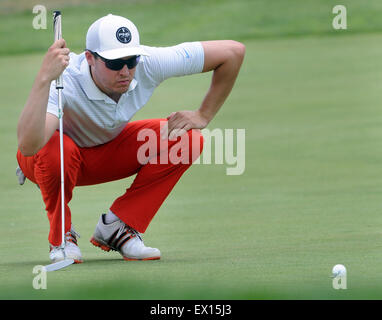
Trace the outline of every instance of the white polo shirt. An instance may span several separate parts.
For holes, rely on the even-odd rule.
[[[91,147],[106,143],[117,137],[136,112],[146,104],[153,93],[154,89],[163,81],[171,77],[188,75],[202,72],[204,64],[204,51],[200,42],[187,42],[176,46],[159,48],[143,46],[150,56],[142,56],[136,68],[136,72],[127,92],[122,95],[117,103],[101,91],[95,84],[91,77],[88,64],[84,53],[77,55],[71,52],[69,65],[65,70],[63,74],[64,89],[62,91],[62,103],[64,111],[63,121],[64,133],[71,137],[79,147]],[[58,96],[54,80],[51,85],[47,109],[48,112],[58,116]]]

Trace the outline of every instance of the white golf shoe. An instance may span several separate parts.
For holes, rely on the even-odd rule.
[[[115,250],[121,254],[124,260],[156,260],[160,259],[160,251],[155,248],[146,247],[143,242],[140,233],[128,226],[120,220],[107,224],[105,222],[105,214],[102,214],[97,225],[93,236],[90,241],[93,245],[98,247],[105,251]]]
[[[50,251],[49,255],[50,259],[53,263],[64,260],[65,258],[69,258],[74,260],[74,263],[82,263],[83,261],[81,252],[77,244],[77,237],[80,237],[78,233],[74,231],[76,230],[74,230],[73,226],[70,231],[65,234],[65,247],[64,249],[65,253],[65,257],[63,251],[60,246],[54,246],[50,245]]]

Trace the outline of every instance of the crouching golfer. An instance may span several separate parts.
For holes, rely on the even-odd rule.
[[[245,51],[244,45],[234,41],[212,41],[183,43],[175,46],[158,48],[140,45],[138,29],[130,20],[110,14],[95,21],[88,30],[86,38],[86,51],[78,55],[71,53],[63,39],[55,41],[45,56],[19,120],[17,129],[18,143],[17,160],[23,174],[40,188],[50,224],[49,240],[50,246],[50,258],[54,263],[64,258],[59,246],[61,242],[61,205],[58,103],[54,80],[63,72],[64,89],[62,93],[64,140],[65,204],[65,254],[77,262],[82,262],[82,255],[77,243],[77,234],[72,227],[69,204],[75,186],[93,185],[125,178],[137,174],[135,179],[127,191],[113,202],[108,213],[101,216],[91,239],[92,244],[106,251],[117,250],[125,260],[148,260],[161,259],[159,249],[144,246],[141,236],[164,201],[182,175],[201,154],[203,139],[199,129],[205,128],[218,111],[231,91],[243,60]],[[211,85],[200,107],[196,110],[174,112],[166,118],[130,122],[135,113],[147,103],[155,88],[163,81],[171,77],[188,75],[213,70]],[[157,135],[155,154],[150,151],[148,162],[138,158],[139,149],[147,140],[139,138],[139,133],[147,128]],[[180,143],[187,146],[187,152],[181,152],[181,162],[163,161],[163,153],[170,155],[172,150],[181,150]],[[161,139],[167,142],[167,148],[161,148]]]

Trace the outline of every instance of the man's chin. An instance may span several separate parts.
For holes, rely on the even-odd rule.
[[[129,85],[125,85],[127,86],[119,86],[116,91],[121,94],[123,94],[127,92],[129,88]]]

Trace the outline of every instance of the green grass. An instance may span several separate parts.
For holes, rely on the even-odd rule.
[[[246,128],[246,172],[240,176],[226,176],[224,165],[195,165],[185,174],[162,207],[144,236],[146,244],[162,249],[162,260],[150,262],[123,262],[117,253],[105,253],[88,243],[100,214],[107,210],[113,200],[131,183],[132,179],[96,186],[76,188],[71,205],[74,224],[82,236],[79,241],[85,262],[48,275],[48,290],[33,290],[33,266],[48,263],[48,223],[39,191],[30,181],[22,187],[18,186],[15,175],[16,129],[17,120],[41,61],[42,53],[21,53],[29,47],[21,48],[19,55],[3,55],[0,59],[0,74],[2,93],[0,126],[1,164],[0,179],[1,225],[0,299],[308,299],[382,299],[382,262],[380,198],[382,187],[380,169],[382,130],[380,100],[382,34],[375,23],[373,32],[367,32],[369,25],[364,23],[355,24],[356,32],[349,31],[346,37],[334,35],[322,19],[325,10],[310,13],[318,20],[320,36],[308,28],[305,37],[286,35],[293,26],[267,24],[261,32],[270,36],[249,38],[244,24],[256,26],[256,16],[276,14],[261,1],[252,2],[260,8],[250,20],[250,12],[243,10],[250,2],[240,1],[232,3],[231,11],[242,10],[242,25],[228,34],[243,39],[247,49],[246,59],[232,94],[209,128]],[[154,94],[147,106],[138,113],[135,119],[166,116],[173,111],[197,107],[209,86],[210,73],[168,80]],[[176,5],[171,13],[159,12],[158,20],[145,24],[145,37],[159,43],[178,41],[182,35],[174,29],[180,14],[189,38],[224,37],[215,26],[205,34],[199,33],[206,18],[202,13],[194,29],[189,28],[197,10],[186,2],[184,11]],[[69,40],[83,37],[85,26],[105,8],[95,5],[81,21],[76,20],[79,14],[73,7],[66,8],[65,21],[72,21],[71,30],[78,28],[78,36],[68,31]],[[348,290],[333,290],[330,277],[331,268],[339,262],[348,268]],[[159,1],[144,1],[143,3],[126,5],[136,9],[137,19],[148,19],[159,11]],[[369,1],[370,5],[363,8],[349,0],[349,11],[358,12],[358,22],[368,17],[362,13],[378,9],[378,2]],[[207,1],[205,6],[216,4],[216,12],[225,14],[215,18],[218,26],[228,14],[228,2]],[[295,21],[303,11],[294,0],[283,19]],[[155,31],[167,16],[169,24],[163,32]],[[330,1],[318,1],[316,6],[333,6]],[[140,12],[141,6],[147,6],[147,16]],[[164,1],[168,6],[175,1]],[[14,52],[7,47],[4,51]]]
[[[38,3],[47,7],[47,30],[36,30],[32,28],[33,14],[32,9],[35,4],[25,0],[13,1],[8,0],[0,3],[0,55],[40,52],[44,52],[52,40],[52,11],[59,9],[63,12],[63,35],[71,49],[76,52],[84,49],[85,45],[84,37],[90,24],[102,16],[111,13],[129,17],[139,28],[142,43],[153,45],[168,45],[186,41],[216,39],[234,39],[244,41],[249,39],[291,37],[311,35],[338,35],[338,31],[332,29],[332,9],[337,4],[330,0],[242,0],[238,1],[222,0],[154,0],[129,1],[125,0],[105,1],[82,1],[42,0]],[[358,0],[342,0],[341,4],[347,6],[348,16],[348,30],[342,34],[378,32],[382,31],[382,3],[378,0],[367,0],[367,4]]]

